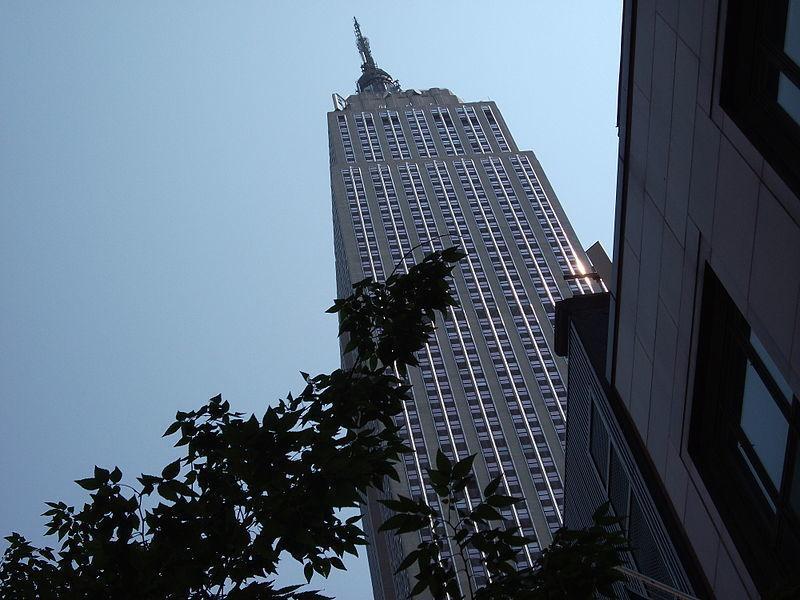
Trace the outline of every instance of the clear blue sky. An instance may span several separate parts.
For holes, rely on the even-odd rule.
[[[324,313],[335,293],[325,112],[331,109],[331,92],[351,93],[360,70],[350,22],[357,14],[378,62],[408,88],[447,87],[465,100],[495,99],[521,148],[535,150],[585,246],[598,239],[611,248],[617,147],[615,122],[620,20],[620,2],[329,2],[141,2],[4,0],[0,6],[0,535],[15,529],[40,542],[42,501],[58,499],[80,504],[84,495],[71,481],[87,475],[93,464],[118,465],[130,476],[159,469],[176,453],[160,435],[178,409],[191,409],[220,392],[239,410],[262,413],[266,404],[300,386],[299,370],[318,372],[337,367],[336,320]],[[353,572],[318,584],[344,600],[371,597],[365,559],[350,562]]]

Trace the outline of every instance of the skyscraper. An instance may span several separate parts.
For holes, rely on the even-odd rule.
[[[403,493],[436,504],[436,496],[426,480],[426,470],[439,447],[453,461],[476,453],[475,470],[479,486],[467,491],[467,505],[480,502],[480,490],[493,478],[502,474],[505,493],[525,500],[502,513],[534,541],[523,550],[521,561],[528,564],[562,524],[566,395],[564,362],[552,352],[555,302],[573,295],[601,291],[601,286],[533,152],[519,150],[494,102],[464,103],[446,89],[403,90],[395,79],[375,64],[368,41],[354,23],[362,71],[355,94],[345,99],[334,93],[334,110],[328,114],[334,232],[338,295],[349,295],[352,283],[368,276],[382,280],[396,267],[403,270],[430,251],[458,244],[467,254],[454,273],[453,284],[462,307],[452,309],[419,357],[420,368],[409,375],[413,387],[401,423],[412,453],[405,456],[399,485],[391,481],[389,494]],[[401,558],[419,543],[419,537],[376,534],[387,513],[371,496],[363,512],[371,542],[369,556],[376,598],[389,600],[408,596],[409,582],[404,574],[393,575]],[[485,575],[480,555],[471,555],[466,569],[479,583]]]

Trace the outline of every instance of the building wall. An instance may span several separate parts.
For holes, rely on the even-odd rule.
[[[627,533],[632,551],[622,554],[623,566],[676,590],[689,594],[696,593],[653,497],[653,493],[638,464],[635,452],[629,445],[618,415],[609,398],[602,374],[591,359],[585,345],[591,336],[601,334],[596,327],[579,331],[575,323],[583,317],[577,311],[570,316],[568,336],[569,388],[568,394],[569,420],[566,459],[565,526],[573,528],[592,526],[592,515],[604,502],[610,501],[610,511],[622,519],[621,525]],[[628,590],[644,595],[655,590],[646,581],[630,578],[616,587],[617,596],[624,599]]]
[[[800,267],[800,204],[794,194],[721,107],[719,102],[723,43],[727,6],[725,0],[640,0],[626,2],[623,30],[623,58],[620,88],[620,173],[614,256],[614,288],[608,372],[667,491],[675,515],[684,526],[697,560],[718,599],[758,598],[758,592],[687,450],[688,426],[693,399],[702,275],[707,261],[797,394],[800,390]]]

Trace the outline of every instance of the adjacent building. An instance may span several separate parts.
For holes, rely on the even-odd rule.
[[[626,518],[633,551],[628,565],[674,591],[663,596],[736,599],[800,596],[800,265],[800,4],[794,0],[763,2],[739,0],[630,0],[625,3],[619,100],[619,172],[611,294],[569,299],[557,309],[557,348],[569,358],[569,376],[565,518],[568,525],[585,524],[597,502],[608,497],[617,513]],[[620,587],[620,597],[651,597],[658,592],[628,584]]]
[[[467,505],[480,502],[480,490],[493,478],[502,474],[505,493],[526,499],[503,514],[533,540],[520,556],[527,565],[563,523],[564,449],[566,438],[566,364],[552,352],[556,303],[572,296],[602,292],[604,287],[587,258],[533,152],[520,151],[494,102],[463,102],[446,89],[406,90],[374,61],[369,45],[356,22],[356,39],[362,62],[356,93],[345,98],[334,94],[334,110],[328,114],[335,250],[338,294],[349,295],[352,283],[368,276],[382,281],[394,268],[404,270],[428,252],[457,244],[468,254],[455,271],[453,285],[462,306],[452,309],[419,357],[420,367],[409,374],[413,388],[400,424],[413,452],[404,458],[401,484],[391,483],[389,494],[404,493],[436,505],[436,497],[426,479],[426,471],[439,447],[454,461],[475,453],[478,487],[468,490]],[[388,515],[372,496],[363,511],[370,542],[369,555],[376,600],[408,598],[409,580],[405,573],[394,575],[399,561],[420,542],[419,537],[378,534],[377,529]],[[480,583],[486,575],[479,555],[470,555],[465,568]]]

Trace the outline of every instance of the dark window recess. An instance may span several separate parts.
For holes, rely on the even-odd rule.
[[[610,452],[609,485],[608,489],[609,495],[609,499],[616,515],[623,518],[627,518],[629,509],[628,505],[628,501],[630,493],[630,486],[625,471],[616,451],[612,448]],[[628,529],[627,523],[624,528]]]
[[[774,0],[759,2],[752,0],[729,0],[728,7],[721,87],[721,105],[796,194],[800,194],[800,4],[795,0]]]
[[[664,567],[651,531],[647,524],[640,503],[632,493],[630,500],[630,509],[628,538],[630,543],[632,555],[640,573],[669,585],[671,580]]]
[[[729,531],[753,578],[763,594],[796,581],[800,567],[800,463],[797,459],[800,424],[800,407],[788,384],[708,265],[705,271],[694,396],[689,439],[689,451]]]
[[[602,481],[604,488],[608,483],[609,443],[608,435],[605,427],[597,411],[594,400],[592,397],[590,405],[590,451],[593,461]]]

